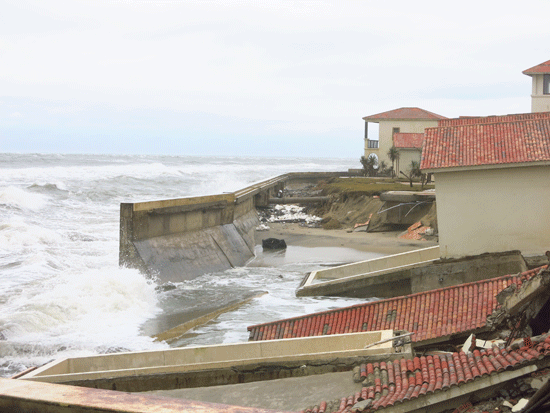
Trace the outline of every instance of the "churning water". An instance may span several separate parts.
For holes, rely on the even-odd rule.
[[[151,323],[167,327],[183,311],[198,310],[207,303],[227,300],[258,291],[269,292],[235,311],[224,314],[173,345],[215,344],[248,340],[247,325],[353,304],[358,301],[341,299],[296,298],[294,292],[305,273],[325,264],[322,254],[306,248],[290,248],[284,261],[267,255],[261,263],[214,274],[207,274],[194,280],[164,287],[135,270],[118,267],[119,203],[212,194],[234,191],[254,182],[291,171],[340,171],[357,166],[355,160],[341,159],[272,158],[89,155],[0,154],[0,376],[9,376],[28,367],[42,364],[59,357],[168,347],[166,343],[154,342],[147,330]],[[344,250],[342,261],[366,258]]]

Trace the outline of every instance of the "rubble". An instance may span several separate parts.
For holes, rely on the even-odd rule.
[[[302,411],[305,413],[322,412],[328,413],[343,412],[369,413],[380,410],[391,412],[405,412],[424,411],[429,404],[431,412],[461,413],[522,411],[536,394],[540,394],[540,398],[530,403],[534,406],[544,403],[548,394],[548,380],[550,376],[550,333],[529,338],[530,348],[526,344],[527,340],[517,340],[509,345],[494,345],[492,349],[480,349],[476,347],[467,352],[441,352],[431,355],[418,355],[412,359],[403,359],[385,362],[366,363],[355,367],[351,375],[355,382],[362,382],[362,390],[342,397],[339,403],[323,402]],[[527,402],[519,401],[526,398]]]
[[[544,265],[531,278],[526,277],[502,290],[497,297],[498,306],[489,317],[491,330],[481,338],[472,333],[463,344],[455,347],[457,351],[425,350],[414,358],[358,365],[353,369],[352,380],[356,383],[362,383],[362,391],[341,398],[339,403],[327,402],[305,409],[303,413],[349,413],[370,413],[380,410],[391,412],[425,412],[428,405],[430,412],[459,413],[510,413],[537,413],[550,411],[550,270]],[[438,349],[448,350],[454,343],[438,343]],[[529,333],[544,326],[544,333],[537,335]],[[545,321],[532,326],[537,319]]]

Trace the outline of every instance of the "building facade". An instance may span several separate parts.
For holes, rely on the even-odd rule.
[[[550,60],[545,62],[524,71],[522,72],[526,75],[530,76],[532,79],[531,112],[543,112],[550,111]]]
[[[550,214],[550,112],[542,113],[455,119],[441,123],[447,125],[426,130],[421,169],[436,176],[437,210],[440,249],[442,258],[455,258],[490,253],[519,250],[525,255],[543,255],[550,247],[550,222],[547,218]]]
[[[372,153],[377,156],[379,162],[383,161],[389,166],[393,165],[387,153],[392,146],[396,146],[400,157],[399,161],[394,163],[394,170],[398,176],[401,170],[407,174],[411,160],[420,161],[420,157],[421,151],[416,147],[406,147],[402,146],[398,148],[394,140],[397,135],[399,141],[408,146],[413,140],[409,137],[403,137],[403,135],[417,134],[423,134],[426,128],[433,127],[438,125],[438,121],[446,118],[440,115],[415,107],[405,107],[369,116],[364,117],[365,125],[365,139],[364,155],[367,159]],[[369,123],[377,123],[379,126],[379,133],[378,140],[368,138],[368,127]]]

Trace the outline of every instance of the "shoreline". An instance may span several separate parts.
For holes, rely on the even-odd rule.
[[[364,231],[351,232],[347,229],[337,229],[327,230],[320,228],[311,228],[303,226],[298,223],[269,223],[269,231],[255,231],[256,255],[245,267],[279,267],[289,263],[300,262],[303,253],[303,262],[309,262],[312,257],[317,261],[320,255],[325,263],[339,265],[362,261],[369,259],[369,253],[376,255],[390,255],[438,245],[433,241],[426,241],[404,240],[397,238],[402,232],[382,232],[368,233]],[[208,315],[222,313],[249,301],[251,297],[257,295],[261,291],[253,291],[248,294],[244,294],[225,306],[214,303],[207,305],[200,309],[194,309],[164,316],[156,317],[144,323],[141,327],[142,334],[154,337],[163,337],[173,330],[187,330],[183,324],[197,326],[200,320]],[[262,240],[267,238],[275,238],[284,239],[288,248],[283,254],[277,251],[267,250],[263,251],[261,247]],[[186,336],[189,332],[178,331],[178,334],[169,334],[172,341],[176,341],[172,335]],[[316,254],[312,251],[308,253],[307,249],[322,249],[321,253]]]
[[[327,230],[320,228],[311,228],[302,226],[298,223],[268,223],[270,230],[260,231],[256,231],[255,236],[256,244],[261,245],[263,239],[272,238],[284,239],[287,245],[313,248],[320,247],[333,247],[348,248],[363,252],[369,252],[387,255],[395,254],[438,245],[435,241],[420,241],[397,238],[402,232],[397,231],[385,232],[365,232],[367,231],[347,232],[351,229],[335,229]]]

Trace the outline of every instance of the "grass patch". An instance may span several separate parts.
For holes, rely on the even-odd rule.
[[[408,181],[401,181],[389,179],[381,179],[357,177],[353,177],[351,178],[334,178],[326,182],[320,183],[318,187],[323,193],[325,195],[340,193],[363,195],[379,195],[383,192],[392,191],[412,191],[417,192],[423,190],[435,188],[434,184],[426,185],[422,189],[420,184],[416,184],[411,188],[409,185]]]

